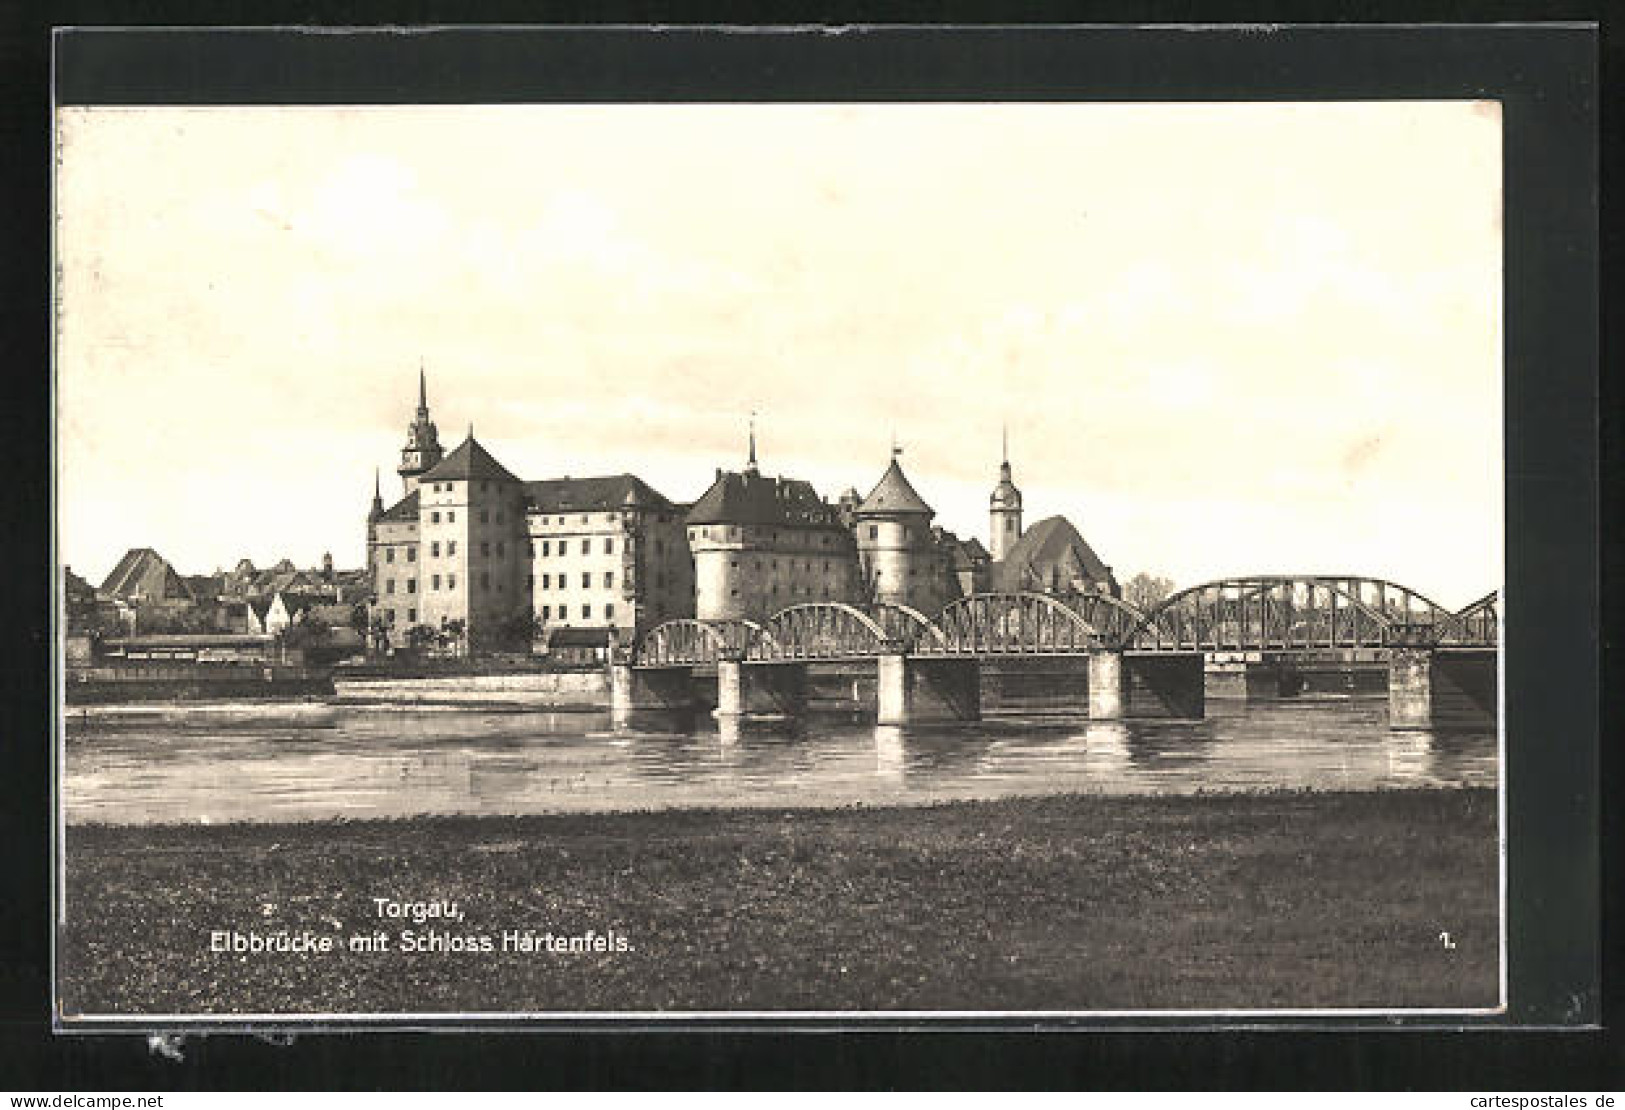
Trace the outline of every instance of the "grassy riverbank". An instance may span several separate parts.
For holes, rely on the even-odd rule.
[[[85,827],[69,829],[69,920],[59,940],[65,1014],[800,1009],[1072,1009],[1493,1006],[1496,994],[1497,908],[1495,794],[1485,789],[1373,793],[1121,798],[1067,796],[901,809],[715,811],[202,828]],[[332,954],[211,954],[210,931],[310,931],[338,942]],[[629,952],[502,952],[503,931],[581,935],[590,929],[627,938]],[[463,923],[379,920],[373,898],[458,901]],[[401,929],[491,938],[496,952],[400,952]],[[349,952],[345,939],[384,929],[392,952]]]

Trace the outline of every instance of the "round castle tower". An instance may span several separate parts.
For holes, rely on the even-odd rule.
[[[898,462],[899,450],[895,448],[892,460],[876,487],[852,513],[853,525],[865,581],[876,602],[908,605],[932,612],[941,605],[941,588],[934,570],[931,522],[934,513],[909,483]]]

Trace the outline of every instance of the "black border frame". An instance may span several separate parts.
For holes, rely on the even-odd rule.
[[[73,32],[57,40],[61,101],[110,103],[203,102],[277,103],[543,100],[1268,99],[1491,97],[1504,101],[1506,129],[1507,577],[1521,620],[1507,658],[1509,944],[1511,1021],[1547,1028],[1599,1020],[1600,887],[1597,680],[1598,544],[1596,422],[1619,419],[1598,407],[1597,34],[1585,26],[1294,27],[1190,30],[1113,28],[1088,42],[1051,28],[874,28],[834,34],[818,28],[773,35],[674,28],[655,36],[628,29],[504,29],[499,39],[481,31],[263,36],[242,32],[124,32]],[[614,1042],[635,1041],[642,1080],[666,1086],[685,1072],[706,1085],[736,1086],[738,1061],[772,1057],[774,1044],[851,1046],[851,1035],[786,1040],[695,1030],[652,1037],[586,1039],[582,1079],[604,1081]],[[882,1086],[925,1062],[928,1085],[963,1085],[986,1076],[988,1059],[883,1025],[859,1036],[866,1049],[809,1054],[838,1064],[837,1085]],[[490,1085],[489,1070],[457,1066],[518,1045],[514,1037],[432,1037],[393,1033],[341,1042],[410,1085]],[[0,984],[47,990],[40,937],[26,935],[36,881],[25,881],[0,908]],[[999,1047],[1001,1072],[1030,1086],[1035,1076],[1079,1074],[1075,1034],[978,1035],[971,1043]],[[329,1038],[306,1035],[272,1064],[316,1063],[318,1086],[347,1084]],[[1136,1049],[1096,1054],[1126,1086],[1164,1085],[1171,1079]],[[31,844],[46,825],[45,807],[29,795],[0,817],[12,845]],[[24,709],[51,705],[48,689],[4,702],[11,736],[38,735],[41,718]],[[1236,1031],[1193,1038],[1276,1059],[1286,1038]],[[1413,1064],[1429,1035],[1407,1033],[1350,1035]],[[17,472],[49,473],[48,451],[24,459],[27,432],[5,438]],[[54,1043],[57,1060],[91,1065],[93,1037]],[[254,1046],[204,1042],[194,1061],[239,1060]],[[767,1085],[826,1085],[832,1074],[778,1070]],[[1589,1039],[1570,1035],[1544,1061],[1579,1063]],[[40,147],[33,119],[12,110],[9,137]],[[35,667],[49,640],[35,618],[26,618]],[[22,255],[48,258],[48,234],[25,235]],[[46,867],[16,860],[11,878],[44,880]],[[1356,1048],[1350,1080],[1380,1081]],[[1244,1065],[1223,1049],[1188,1061]],[[1254,1072],[1253,1082],[1295,1074],[1318,1085],[1315,1072]],[[400,1049],[407,1045],[423,1067],[402,1075]],[[14,348],[24,355],[45,351],[48,333]],[[730,1061],[714,1054],[723,1043],[751,1046]],[[1092,1047],[1142,1042],[1137,1036],[1090,1039]],[[50,289],[36,279],[24,301],[44,300]],[[1480,1078],[1458,1071],[1455,1086]]]

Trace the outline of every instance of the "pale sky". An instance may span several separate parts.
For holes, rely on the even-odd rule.
[[[1289,105],[853,105],[64,109],[58,114],[58,538],[60,558],[97,584],[128,546],[153,546],[186,574],[282,558],[360,566],[375,466],[391,503],[420,360],[428,371],[431,409],[448,452],[468,429],[522,479],[633,471],[675,501],[698,498],[718,467],[740,468],[751,409],[757,410],[762,470],[811,480],[832,501],[848,485],[866,494],[884,470],[895,431],[907,473],[947,528],[984,539],[1004,422],[1029,521],[1066,514],[1123,581],[1142,569],[1187,585],[1239,573],[1357,573],[1396,580],[1455,608],[1500,585],[1502,570],[1500,111],[1490,102]]]

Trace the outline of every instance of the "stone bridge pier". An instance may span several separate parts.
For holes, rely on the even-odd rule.
[[[1199,719],[1205,716],[1205,655],[1200,652],[1134,652],[1096,651],[1088,656],[1088,681],[1089,715],[1091,719],[1150,718]]]
[[[1389,656],[1389,726],[1396,730],[1478,728],[1495,725],[1498,714],[1498,651],[1494,648],[1451,648],[1393,647]]]
[[[692,667],[682,666],[648,669],[635,668],[627,663],[617,662],[610,665],[610,703],[612,719],[617,723],[623,723],[635,713],[651,711],[685,711],[693,709],[696,703]]]
[[[902,725],[944,720],[976,721],[981,719],[980,668],[975,659],[909,657],[903,654],[886,654],[877,657],[877,723],[881,725]]]
[[[799,715],[805,708],[807,684],[806,665],[793,663],[747,663],[740,659],[724,659],[717,662],[717,717],[734,719],[759,715]]]

